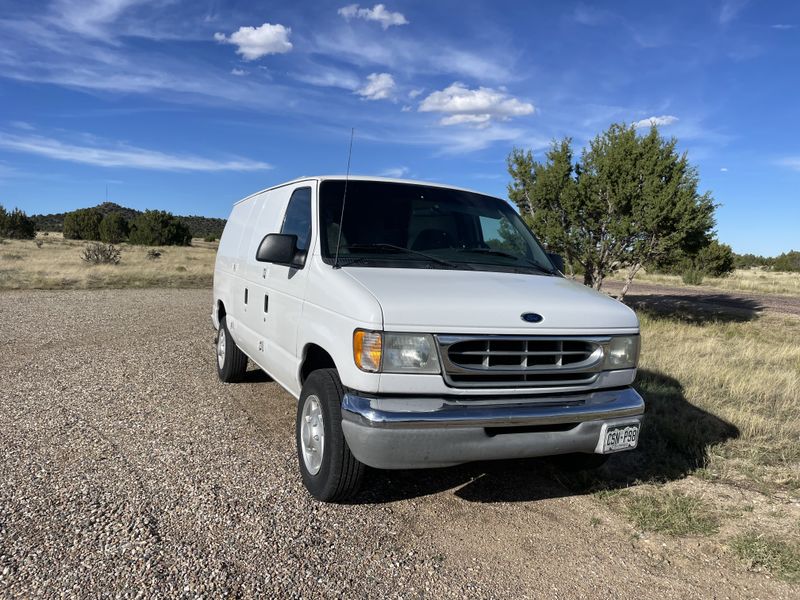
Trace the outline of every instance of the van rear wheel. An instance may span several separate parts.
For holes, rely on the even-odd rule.
[[[223,317],[220,322],[216,344],[217,371],[219,379],[223,382],[228,383],[232,383],[241,381],[245,374],[247,367],[247,357],[236,345],[228,330],[226,317]]]
[[[341,406],[343,390],[337,371],[329,368],[317,370],[311,373],[303,386],[298,404],[296,424],[296,438],[299,468],[304,485],[313,497],[325,502],[345,501],[359,491],[365,468],[351,453],[341,428]]]

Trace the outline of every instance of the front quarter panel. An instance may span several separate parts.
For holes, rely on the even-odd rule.
[[[379,330],[383,328],[383,319],[380,305],[375,297],[362,285],[348,275],[344,269],[334,269],[315,255],[311,261],[306,297],[299,334],[299,346],[302,350],[301,356],[305,356],[306,350],[311,343],[323,348],[332,356],[344,386],[366,392],[378,392],[380,375],[361,371],[354,363],[352,351],[352,338],[355,329]],[[300,389],[300,373],[297,378],[297,396]]]

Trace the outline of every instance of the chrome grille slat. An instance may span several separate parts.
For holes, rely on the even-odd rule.
[[[557,387],[584,386],[593,383],[599,375],[604,355],[604,345],[611,338],[594,336],[469,336],[437,335],[446,383],[454,387]]]

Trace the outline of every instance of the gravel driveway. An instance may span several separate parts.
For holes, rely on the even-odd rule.
[[[475,465],[425,472],[372,473],[367,483],[372,489],[350,506],[323,505],[311,500],[302,487],[296,470],[293,436],[295,400],[256,370],[245,384],[223,385],[216,380],[209,313],[210,293],[204,290],[117,290],[85,292],[8,292],[0,297],[0,597],[221,597],[466,597],[791,597],[788,585],[748,572],[732,558],[698,543],[634,536],[631,528],[592,497],[571,495],[536,461]]]

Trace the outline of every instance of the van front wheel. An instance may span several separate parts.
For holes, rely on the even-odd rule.
[[[311,373],[303,386],[298,406],[296,425],[296,438],[299,467],[304,485],[315,498],[327,502],[343,501],[354,495],[360,487],[365,467],[351,453],[341,428],[341,406],[343,391],[336,369],[320,369]]]
[[[242,380],[247,368],[247,357],[236,345],[228,330],[226,317],[223,317],[220,322],[216,344],[217,373],[219,378],[222,382],[229,383],[238,382]]]

